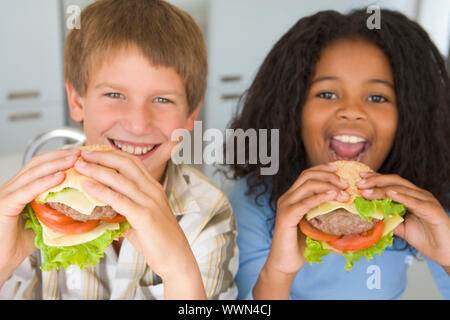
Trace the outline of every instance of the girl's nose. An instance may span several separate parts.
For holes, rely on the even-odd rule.
[[[341,106],[337,111],[336,115],[338,119],[351,121],[358,120],[362,120],[366,119],[366,114],[362,106],[360,106],[357,104],[350,103],[346,103]]]

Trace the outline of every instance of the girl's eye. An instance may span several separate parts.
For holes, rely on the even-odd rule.
[[[368,101],[371,102],[378,103],[387,102],[388,100],[384,97],[380,95],[372,95],[368,97]]]
[[[171,101],[165,98],[159,97],[158,97],[154,99],[154,102],[157,103],[170,103]]]
[[[322,92],[318,94],[317,97],[324,99],[330,100],[333,99],[337,99],[337,95],[335,93],[329,92]]]
[[[120,99],[120,98],[124,99],[125,98],[124,95],[120,94],[122,93],[112,92],[114,93],[106,93],[105,96],[115,99]]]

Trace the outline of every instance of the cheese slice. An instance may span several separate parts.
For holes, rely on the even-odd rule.
[[[85,233],[79,234],[65,234],[54,231],[46,226],[40,222],[43,232],[43,241],[45,245],[52,246],[71,246],[91,241],[97,238],[102,235],[105,231],[110,230],[117,230],[120,228],[119,223],[112,223],[101,221],[97,227],[90,231]]]
[[[95,208],[97,206],[91,202],[85,195],[85,194],[75,189],[69,188],[65,190],[57,193],[52,196],[47,198],[46,202],[55,202],[64,204],[85,215],[90,215]]]
[[[384,224],[383,228],[382,237],[386,236],[389,232],[395,229],[398,225],[404,221],[404,220],[401,216],[397,215],[388,218],[384,220]],[[332,247],[326,242],[324,241],[320,241],[324,249],[329,249],[339,254],[338,250]]]
[[[309,220],[313,219],[313,218],[333,211],[337,209],[344,209],[351,213],[358,215],[359,214],[353,201],[344,203],[333,201],[323,203],[309,211],[306,215],[306,219]],[[383,212],[377,208],[376,210],[370,217],[380,220],[384,218],[383,216]]]
[[[76,172],[74,168],[72,168],[65,171],[65,180],[59,185],[40,194],[35,200],[38,202],[47,202],[45,200],[49,193],[57,193],[66,188],[69,188],[73,190],[77,190],[79,194],[83,195],[86,200],[82,199],[75,193],[68,193],[65,191],[60,194],[59,197],[60,201],[54,201],[64,203],[83,214],[90,215],[93,209],[97,206],[105,206],[108,205],[91,196],[84,192],[82,185],[86,181],[91,181],[96,182],[92,178],[82,175]],[[80,204],[77,201],[81,199],[84,202]],[[52,198],[52,202],[55,196],[59,195],[57,194]]]

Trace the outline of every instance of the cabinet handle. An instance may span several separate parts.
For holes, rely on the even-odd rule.
[[[36,112],[31,112],[19,113],[11,114],[8,116],[8,120],[11,122],[21,121],[25,120],[29,120],[40,119],[41,117],[41,113],[38,111],[34,111]]]
[[[225,94],[221,95],[220,99],[225,101],[234,100],[239,100],[241,96],[241,94],[237,93],[233,94]]]
[[[224,76],[220,77],[220,82],[237,82],[242,80],[242,76],[240,75],[226,75],[228,76]]]
[[[19,91],[15,92],[11,92],[7,94],[7,99],[10,100],[27,99],[31,99],[38,98],[40,94],[39,91]]]

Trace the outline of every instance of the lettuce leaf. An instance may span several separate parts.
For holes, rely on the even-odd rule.
[[[393,241],[393,233],[392,231],[380,239],[377,243],[365,249],[360,250],[351,252],[344,251],[343,254],[346,260],[345,270],[350,271],[353,266],[355,261],[360,261],[360,257],[365,257],[369,262],[375,254],[381,255],[385,248],[392,245]],[[304,255],[306,259],[311,265],[315,262],[318,263],[322,262],[321,257],[327,255],[332,251],[329,249],[324,249],[320,241],[314,240],[307,236],[306,239],[306,247]]]
[[[77,265],[80,269],[85,270],[87,265],[95,266],[100,260],[104,256],[104,252],[114,239],[121,237],[127,228],[131,228],[131,225],[127,222],[120,223],[120,229],[116,230],[108,230],[96,239],[85,243],[72,246],[63,246],[59,247],[47,246],[43,241],[42,228],[33,210],[30,205],[27,205],[22,214],[25,220],[25,229],[33,229],[35,236],[35,246],[42,251],[43,261],[40,267],[42,271],[50,271],[55,268],[59,269],[64,266],[65,269],[71,265]]]
[[[375,212],[377,208],[383,213],[384,219],[396,215],[404,216],[406,209],[403,204],[398,203],[394,201],[390,198],[371,200],[367,200],[361,197],[356,197],[354,201],[357,210],[361,218],[368,220],[369,222],[373,221],[371,215]]]
[[[329,249],[324,249],[321,242],[313,239],[307,236],[306,237],[306,248],[304,252],[304,255],[307,261],[312,265],[313,262],[319,263],[323,261],[322,260],[321,257],[329,254],[332,251]]]

